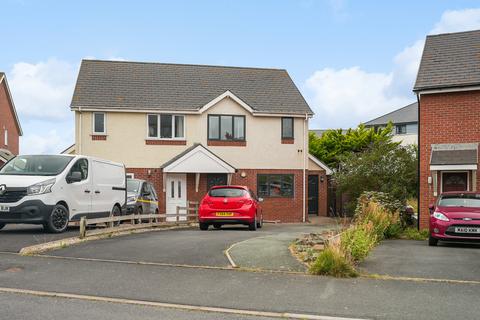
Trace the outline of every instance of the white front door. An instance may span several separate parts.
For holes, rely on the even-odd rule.
[[[167,174],[166,181],[166,211],[167,215],[171,214],[175,215],[177,211],[177,207],[187,207],[186,181],[187,183],[186,174]],[[167,217],[167,221],[175,221],[177,217]],[[187,212],[184,210],[181,210],[180,213],[186,216]],[[180,220],[185,221],[187,217],[180,217],[179,221]]]

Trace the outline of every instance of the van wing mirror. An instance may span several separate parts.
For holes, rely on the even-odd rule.
[[[82,175],[80,171],[72,171],[68,177],[67,182],[70,183],[80,182],[82,179]]]

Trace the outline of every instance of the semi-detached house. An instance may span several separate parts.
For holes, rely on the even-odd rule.
[[[13,157],[19,153],[19,137],[22,136],[22,130],[10,90],[5,73],[0,72],[0,167]]]
[[[264,219],[286,222],[300,222],[308,219],[308,213],[327,215],[327,175],[331,173],[329,168],[308,153],[308,123],[313,113],[286,71],[279,69],[273,69],[111,61],[84,60],[81,65],[70,109],[75,112],[75,153],[95,156],[124,163],[130,176],[152,181],[157,190],[161,212],[174,213],[177,206],[185,206],[187,201],[199,201],[211,186],[229,184],[249,186],[263,200]]]
[[[478,149],[480,138],[480,30],[427,36],[422,58],[414,88],[419,103],[419,200],[420,228],[429,228],[429,205],[435,202],[439,194],[450,191],[478,191],[480,187],[480,179]]]

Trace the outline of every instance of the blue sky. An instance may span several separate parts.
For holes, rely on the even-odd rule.
[[[0,0],[2,11],[2,49],[0,53],[0,70],[6,72],[16,105],[20,115],[24,132],[21,142],[21,153],[58,152],[73,142],[73,116],[68,109],[79,64],[82,58],[107,59],[286,68],[316,114],[311,124],[311,128],[350,127],[415,100],[411,90],[426,34],[467,30],[480,28],[480,7],[477,1],[350,1],[346,0],[236,1],[66,1]]]

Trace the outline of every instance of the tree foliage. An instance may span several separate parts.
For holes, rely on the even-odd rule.
[[[349,129],[344,133],[342,129],[334,130],[328,130],[320,137],[310,132],[309,141],[309,152],[333,169],[337,169],[341,157],[346,154],[362,152],[370,146],[376,143],[393,144],[398,144],[391,142],[391,134],[393,126],[390,122],[385,128],[367,128],[363,125],[359,125],[356,129]]]
[[[403,147],[398,144],[381,142],[377,142],[360,152],[351,152],[344,154],[339,157],[339,166],[334,175],[339,193],[348,193],[354,202],[365,191],[375,191],[388,193],[403,203],[410,197],[415,197],[417,192],[417,160],[418,154],[416,146]]]

